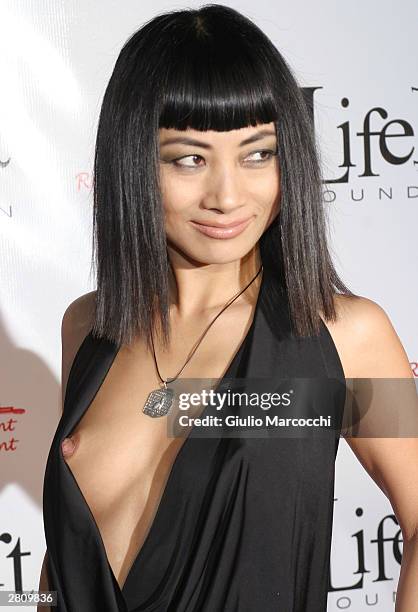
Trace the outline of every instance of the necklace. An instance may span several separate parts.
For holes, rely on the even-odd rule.
[[[151,391],[143,407],[143,413],[151,417],[158,417],[165,416],[170,410],[173,404],[174,398],[174,390],[166,385],[176,380],[192,357],[210,328],[218,317],[252,284],[263,269],[263,265],[261,265],[257,273],[251,281],[234,297],[226,304],[210,323],[203,333],[195,347],[191,352],[180,370],[174,377],[165,379],[162,378],[158,367],[153,340],[152,333],[151,334],[153,353],[156,369],[163,386],[162,388]]]

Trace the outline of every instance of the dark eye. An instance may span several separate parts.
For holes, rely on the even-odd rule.
[[[264,150],[260,150],[262,151],[257,151],[251,154],[250,154],[249,158],[255,155],[258,155],[265,156],[261,159],[254,159],[251,161],[257,164],[262,163],[263,163],[270,160],[276,154],[274,151]]]
[[[199,167],[195,164],[191,163],[179,163],[185,161],[183,160],[203,159],[202,157],[196,154],[185,156],[184,157],[173,160],[173,164],[176,166],[187,168],[194,168]]]

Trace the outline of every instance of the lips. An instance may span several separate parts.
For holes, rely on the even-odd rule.
[[[211,224],[201,223],[194,221],[190,221],[190,224],[198,231],[202,234],[211,238],[224,239],[234,238],[243,232],[253,219],[253,216],[245,219],[236,221],[226,224],[213,223]]]
[[[248,216],[247,218],[234,221],[230,223],[226,224],[213,222],[211,223],[202,222],[198,221],[193,221],[193,223],[198,223],[199,225],[203,225],[207,227],[215,227],[223,229],[226,229],[234,227],[242,224],[250,219]]]

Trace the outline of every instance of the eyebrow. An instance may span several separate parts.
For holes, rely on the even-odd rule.
[[[195,146],[200,147],[206,149],[210,149],[213,147],[211,145],[202,141],[192,138],[184,136],[176,136],[169,138],[165,139],[161,144],[161,146],[165,146],[169,144],[182,144]],[[268,136],[276,136],[276,132],[272,130],[268,129],[260,130],[249,137],[243,140],[239,145],[241,147],[253,143],[262,139]]]

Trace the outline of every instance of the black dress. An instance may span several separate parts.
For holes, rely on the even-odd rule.
[[[319,335],[299,338],[292,331],[285,292],[273,273],[265,267],[251,327],[222,380],[232,377],[295,377],[339,381],[335,391],[322,399],[324,414],[333,414],[337,427],[321,431],[321,435],[205,438],[194,436],[194,426],[177,454],[150,529],[121,590],[108,562],[102,538],[88,505],[62,455],[61,442],[70,434],[93,400],[117,354],[118,347],[108,340],[88,334],[75,357],[68,380],[63,412],[48,455],[44,481],[43,516],[49,563],[47,567],[50,589],[57,591],[58,612],[326,612],[333,512],[334,470],[345,396],[344,371],[332,338],[323,322]]]

